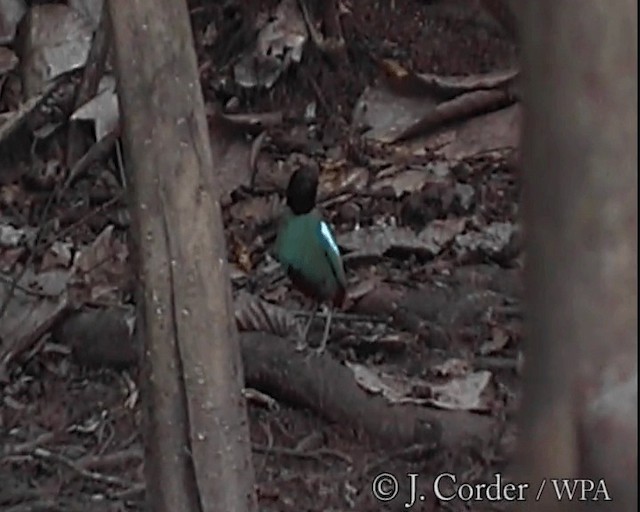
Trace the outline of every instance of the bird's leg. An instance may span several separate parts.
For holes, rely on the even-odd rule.
[[[320,304],[314,304],[314,307],[302,333],[296,345],[296,351],[303,351],[307,346],[307,338],[313,321],[317,313]]]
[[[321,354],[325,351],[329,336],[333,313],[333,309],[329,307],[327,313],[323,335],[319,346],[316,350],[317,354]]]

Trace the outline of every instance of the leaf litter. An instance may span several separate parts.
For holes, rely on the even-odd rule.
[[[485,369],[487,363],[512,359],[511,350],[519,344],[518,320],[498,310],[491,314],[481,314],[510,298],[503,267],[518,268],[521,258],[517,210],[519,191],[508,156],[517,150],[520,123],[513,45],[480,6],[462,10],[414,1],[389,6],[362,0],[326,13],[286,0],[256,8],[228,1],[226,7],[190,2],[204,95],[209,111],[212,145],[232,269],[238,329],[296,337],[301,326],[298,310],[308,308],[268,256],[287,178],[300,165],[316,165],[320,172],[319,204],[335,228],[347,265],[349,288],[346,312],[337,312],[329,352],[351,370],[358,385],[397,404],[488,414],[512,403],[500,394],[506,376],[500,365]],[[26,45],[0,42],[0,54],[8,64],[0,69],[0,259],[2,271],[0,302],[9,304],[0,324],[0,376],[4,381],[0,421],[27,442],[33,421],[52,431],[60,424],[67,438],[47,443],[62,453],[64,443],[84,444],[96,452],[118,455],[97,433],[110,428],[116,440],[136,439],[138,424],[131,415],[117,413],[125,403],[136,409],[135,393],[120,372],[136,361],[131,338],[135,315],[126,223],[113,222],[125,206],[117,194],[124,184],[119,144],[113,143],[64,189],[58,175],[68,173],[61,127],[71,117],[93,121],[92,130],[79,130],[80,147],[92,149],[104,137],[118,132],[117,98],[108,82],[79,110],[73,106],[73,93],[80,82],[76,70],[84,65],[100,13],[86,1],[77,12],[67,6],[24,7],[31,25],[63,17],[72,29],[58,36],[63,54],[42,44],[36,29],[30,46],[52,64],[52,76],[40,74]],[[343,507],[337,480],[329,473],[318,476],[330,492],[324,500],[309,500],[309,493],[268,477],[258,482],[297,504],[297,509],[326,510]],[[268,422],[289,424],[293,434],[274,433],[273,443],[284,445],[318,426],[281,402],[279,410],[267,412]],[[106,369],[107,381],[89,374],[79,391],[74,383],[82,374],[75,361],[82,352],[87,363],[108,367],[110,357],[121,358],[117,371]],[[357,460],[362,449],[336,426],[326,425],[327,442]],[[499,276],[462,285],[448,283],[446,278],[488,264]],[[87,499],[82,476],[66,468],[69,494],[78,504]],[[8,171],[24,165],[32,175],[37,162],[51,162],[52,179],[28,180],[25,173]],[[484,293],[489,282],[504,291],[468,314],[469,296]],[[86,440],[70,418],[96,418]],[[107,175],[114,182],[88,202],[86,192]],[[350,51],[351,66],[328,67],[326,62],[341,58],[341,44]],[[25,81],[32,99],[12,95],[18,82]],[[112,503],[123,503],[104,483],[94,482]],[[39,399],[33,390],[40,383],[58,392]],[[290,472],[306,473],[297,462],[276,461]],[[271,471],[275,463],[266,455],[253,455]],[[375,505],[360,498],[352,506],[361,511]],[[251,423],[259,428],[263,421],[250,407]],[[138,455],[130,481],[137,481],[141,460]],[[142,494],[137,490],[132,507],[140,507]],[[72,404],[60,402],[63,396],[80,397]],[[355,488],[365,488],[366,481],[354,479]],[[478,43],[468,47],[461,33]],[[103,403],[104,419],[94,404]],[[424,45],[425,29],[432,44]]]

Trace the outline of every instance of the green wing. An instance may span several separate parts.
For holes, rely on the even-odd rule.
[[[329,224],[323,220],[320,220],[316,228],[316,235],[319,239],[325,254],[328,259],[338,283],[345,287],[346,285],[346,277],[341,256],[334,233]]]
[[[327,223],[323,222],[317,212],[296,216],[288,212],[281,219],[275,246],[276,257],[287,271],[294,270],[303,274],[310,280],[322,286],[327,280],[333,281],[335,275],[335,281],[344,287],[347,283],[341,258],[333,233]]]

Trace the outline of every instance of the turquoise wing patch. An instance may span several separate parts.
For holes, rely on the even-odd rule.
[[[319,227],[319,236],[325,250],[329,253],[333,253],[333,255],[339,258],[340,256],[340,251],[334,236],[330,228],[326,222],[321,221]]]
[[[346,283],[346,278],[339,248],[332,230],[326,222],[321,221],[318,226],[316,234],[320,240],[321,245],[328,258],[334,274],[338,282],[343,285]]]

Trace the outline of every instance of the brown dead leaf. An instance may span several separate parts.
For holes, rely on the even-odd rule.
[[[0,271],[7,272],[12,270],[25,253],[26,249],[25,247],[16,247],[12,248],[0,248]]]
[[[289,336],[293,333],[298,333],[300,326],[290,311],[265,301],[255,296],[245,292],[241,292],[236,298],[234,303],[235,307],[235,316],[239,331],[258,331],[271,333],[283,337]]]
[[[453,76],[445,76],[428,73],[418,73],[405,69],[397,62],[389,59],[385,59],[379,62],[379,66],[385,81],[397,94],[407,96],[429,96],[435,98],[447,99],[466,92],[484,89],[494,89],[508,86],[516,81],[519,73],[517,69],[510,69],[495,71],[484,74]]]
[[[231,261],[235,263],[239,269],[245,273],[250,273],[253,267],[251,259],[251,250],[239,237],[231,235],[229,250]]]
[[[379,279],[373,277],[371,278],[359,280],[355,286],[350,286],[347,291],[347,302],[354,302],[358,300],[374,290],[379,283]]]
[[[432,405],[444,409],[453,410],[486,411],[490,406],[488,390],[492,375],[490,371],[481,371],[450,379],[446,384],[431,384],[416,378],[409,378],[392,375],[376,368],[372,368],[356,363],[346,362],[345,365],[353,372],[356,382],[364,389],[373,394],[382,395],[391,403],[397,404]]]
[[[272,87],[283,72],[294,62],[300,62],[304,45],[308,37],[306,25],[298,6],[296,0],[282,0],[268,22],[263,26],[258,35],[255,46],[250,52],[246,53],[234,67],[234,79],[242,87],[251,88],[260,86],[268,88]]]
[[[466,219],[433,220],[424,230],[417,234],[409,228],[388,226],[375,226],[363,228],[340,234],[337,237],[338,244],[347,250],[356,253],[349,257],[381,256],[391,249],[411,252],[432,257],[440,253],[442,249],[454,240],[457,235],[463,231],[466,224]]]
[[[462,377],[452,379],[444,384],[429,384],[431,396],[428,400],[430,404],[443,409],[453,410],[486,411],[490,408],[488,389],[492,379],[492,374],[488,371],[478,371]]]
[[[23,186],[17,183],[14,183],[0,186],[0,207],[20,208],[29,209],[32,203],[32,197],[26,193]]]
[[[22,290],[40,297],[57,297],[63,294],[67,290],[71,275],[70,269],[66,269],[58,268],[36,273],[28,267],[22,274],[18,284]]]
[[[437,105],[431,110],[427,112],[418,120],[406,126],[396,134],[391,142],[405,141],[428,133],[447,124],[468,119],[480,114],[497,110],[513,103],[514,99],[507,91],[496,89],[477,90],[464,93]]]
[[[268,224],[274,221],[279,214],[281,205],[280,197],[276,194],[272,194],[267,196],[252,196],[244,200],[237,202],[230,207],[229,212],[234,219],[255,227]]]
[[[418,235],[424,243],[430,247],[434,256],[436,255],[450,243],[464,230],[467,223],[466,218],[453,218],[441,220],[437,219],[430,222],[428,226]]]
[[[323,163],[321,167],[321,172],[319,178],[318,200],[321,201],[328,197],[333,197],[346,192],[350,192],[362,190],[366,187],[369,179],[369,174],[368,170],[362,167],[355,167],[347,166],[345,161],[339,163],[337,162]]]
[[[466,360],[458,358],[450,358],[442,363],[431,368],[431,371],[434,375],[444,377],[459,377],[467,375],[471,369],[471,364]]]
[[[40,269],[42,272],[53,269],[60,268],[69,268],[72,262],[72,254],[73,244],[66,242],[55,241],[43,255]]]
[[[72,115],[70,120],[84,120],[93,121],[94,125],[96,141],[100,141],[108,134],[117,128],[119,124],[119,106],[116,88],[115,77],[108,75],[101,79],[97,95],[79,108]]]
[[[491,259],[501,259],[510,257],[519,251],[519,236],[520,230],[517,225],[509,222],[494,222],[486,227],[481,231],[472,231],[456,236],[455,240],[454,249],[461,259],[466,259],[471,257],[477,255]]]
[[[391,90],[398,95],[406,97],[417,96],[425,96],[429,91],[424,82],[418,75],[406,69],[395,60],[387,59],[383,59],[377,62],[382,78]]]
[[[381,369],[375,369],[356,363],[347,362],[344,363],[353,373],[356,381],[361,387],[372,394],[381,395],[393,404],[410,403],[417,405],[423,405],[429,402],[427,399],[414,397],[410,396],[410,392],[413,387],[420,382],[416,379],[409,379],[390,374],[385,372]]]
[[[288,154],[285,160],[269,161],[263,160],[262,168],[258,160],[258,171],[256,177],[255,184],[256,188],[271,190],[275,190],[281,193],[285,191],[289,180],[294,171],[303,167],[307,167],[319,171],[318,163],[313,159],[302,153],[294,152]]]
[[[510,339],[509,335],[504,329],[499,326],[494,326],[492,329],[492,334],[491,338],[482,344],[479,350],[481,355],[487,355],[495,353],[500,351],[506,346]]]
[[[17,228],[9,224],[0,224],[0,248],[13,248],[32,244],[35,239],[37,232],[34,228],[25,227]]]
[[[357,102],[352,118],[354,128],[358,130],[366,129],[365,137],[387,143],[411,139],[453,122],[463,121],[480,113],[496,110],[515,101],[514,85],[519,71],[511,69],[479,75],[456,76],[452,77],[429,74],[418,74],[405,69],[394,61],[384,60],[379,63],[385,83],[382,87],[370,87],[365,90]]]
[[[392,402],[399,402],[406,395],[404,387],[397,382],[392,383],[390,376],[386,375],[382,372],[374,370],[364,365],[347,361],[344,364],[353,372],[356,382],[364,389],[373,394],[380,394]]]
[[[73,276],[71,283],[74,299],[80,302],[110,301],[119,302],[124,288],[128,283],[130,276],[128,261],[128,250],[127,245],[119,240],[114,234],[114,228],[111,224],[101,232],[91,245],[82,249],[76,257],[72,267]]]
[[[419,191],[428,181],[431,175],[423,170],[418,170],[413,169],[400,172],[392,176],[378,180],[372,185],[371,190],[375,192],[388,188],[393,190],[396,197],[400,197],[404,194]]]
[[[16,288],[12,289],[12,283],[0,279],[0,304],[7,306],[0,323],[0,382],[6,382],[8,377],[9,365],[18,356],[31,348],[69,309],[68,295],[63,291],[67,288],[69,272],[53,271],[35,275],[31,271],[26,271]]]
[[[430,73],[421,73],[417,75],[425,90],[443,97],[452,97],[469,91],[495,89],[507,87],[515,82],[519,75],[519,70],[512,68],[503,70],[494,71],[484,74],[452,76],[443,76]]]
[[[475,117],[460,125],[440,133],[417,139],[409,144],[421,152],[426,148],[439,156],[451,161],[460,161],[480,154],[484,154],[493,151],[516,150],[519,146],[522,111],[520,105],[514,105],[497,111]]]
[[[85,18],[76,11],[66,5],[60,4],[46,4],[33,6],[25,17],[24,26],[24,45],[22,49],[23,60],[21,66],[22,76],[27,98],[39,93],[49,81],[67,72],[80,67],[85,64],[92,40],[92,26]]]
[[[354,130],[359,131],[366,130],[365,137],[385,143],[393,142],[397,136],[409,126],[413,125],[436,107],[437,101],[422,97],[406,97],[398,95],[386,87],[367,87],[357,102],[352,116]]]

